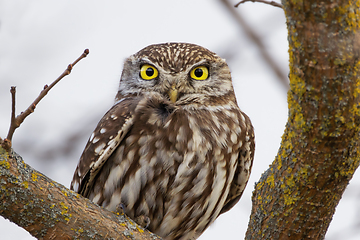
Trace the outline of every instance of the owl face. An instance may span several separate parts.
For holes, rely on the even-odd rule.
[[[204,104],[207,101],[213,101],[212,97],[219,97],[230,94],[234,101],[233,88],[231,80],[230,71],[225,61],[215,54],[204,48],[193,44],[179,43],[168,43],[164,44],[152,45],[141,50],[137,53],[131,56],[125,61],[124,68],[121,78],[117,100],[130,95],[137,95],[147,93],[158,93],[166,99],[174,103],[179,105],[191,103],[200,103]]]

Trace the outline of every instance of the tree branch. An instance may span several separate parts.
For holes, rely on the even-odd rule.
[[[288,94],[289,116],[286,128],[278,154],[270,167],[263,175],[255,187],[252,198],[253,206],[245,239],[324,239],[336,207],[360,162],[360,74],[359,69],[360,59],[359,38],[360,23],[359,1],[352,2],[340,0],[315,4],[311,1],[300,2],[288,0],[283,0],[289,34],[290,88]]]
[[[256,45],[259,50],[262,57],[267,65],[268,65],[278,78],[283,86],[287,89],[288,89],[289,83],[287,75],[283,73],[282,69],[280,68],[273,58],[268,52],[265,46],[258,35],[256,33],[246,22],[239,13],[235,10],[233,5],[228,1],[230,0],[220,0],[230,13],[238,24],[238,25],[242,27],[246,34],[252,42]]]
[[[39,239],[130,239],[138,239],[155,240],[160,238],[139,226],[125,215],[117,215],[104,209],[93,203],[89,200],[57,183],[32,168],[23,161],[21,157],[14,152],[9,153],[0,147],[0,215],[8,219],[27,230],[30,234]]]
[[[70,74],[72,69],[80,60],[84,58],[89,54],[89,50],[85,49],[81,56],[75,60],[72,64],[69,64],[67,68],[55,81],[50,84],[50,86],[46,85],[45,85],[43,90],[41,91],[39,95],[34,101],[26,110],[16,117],[15,116],[15,101],[16,87],[11,87],[12,105],[11,122],[8,134],[6,138],[3,142],[2,146],[5,150],[9,151],[11,147],[11,143],[13,135],[15,131],[21,124],[27,116],[34,112],[35,108],[37,105],[41,100],[47,94],[49,90],[55,86],[61,79]]]
[[[235,5],[233,6],[235,7],[237,7],[241,4],[247,2],[255,2],[253,3],[257,2],[266,4],[274,6],[279,8],[283,8],[283,6],[279,3],[273,1],[259,0],[244,0],[242,1],[241,1]]]

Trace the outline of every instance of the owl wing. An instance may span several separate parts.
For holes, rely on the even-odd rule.
[[[120,143],[131,127],[133,123],[133,113],[137,102],[130,98],[124,98],[114,104],[110,110],[106,113],[100,121],[90,137],[84,150],[81,156],[73,177],[71,184],[70,189],[86,197],[87,197],[89,191],[93,186],[95,177],[104,164]]]
[[[234,177],[232,182],[230,188],[227,198],[221,211],[219,215],[226,212],[232,208],[240,199],[248,181],[250,174],[254,157],[255,147],[255,139],[253,127],[251,123],[249,118],[243,113],[241,113],[244,118],[246,129],[245,134],[243,138],[243,143],[239,153],[237,167],[235,171]]]

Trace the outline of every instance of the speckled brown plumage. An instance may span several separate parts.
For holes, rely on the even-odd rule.
[[[90,137],[74,174],[70,188],[113,212],[120,204],[127,215],[167,240],[184,239],[195,239],[222,213],[226,212],[238,202],[249,178],[254,154],[254,137],[253,128],[249,119],[238,107],[232,85],[230,71],[225,61],[210,51],[197,45],[182,43],[166,43],[146,47],[126,60],[114,106],[103,117]],[[139,73],[143,65],[154,67],[159,73],[151,80],[144,80]],[[201,66],[205,66],[209,73],[206,79],[200,80],[190,77],[190,72]],[[176,99],[170,98],[170,92]]]

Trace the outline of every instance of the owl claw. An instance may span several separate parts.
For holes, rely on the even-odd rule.
[[[134,219],[136,223],[146,229],[149,227],[150,223],[150,219],[149,217],[144,215],[141,215],[139,216]]]
[[[117,205],[115,210],[114,213],[118,215],[124,215],[125,211],[124,212],[125,208],[125,205],[121,203]]]
[[[150,224],[150,218],[148,216],[144,215],[139,215],[141,216],[138,216],[134,219],[133,220],[139,225],[145,229],[147,229]],[[117,205],[115,211],[113,211],[114,213],[118,215],[122,215],[126,214],[126,208],[124,204],[122,203],[121,203]]]

